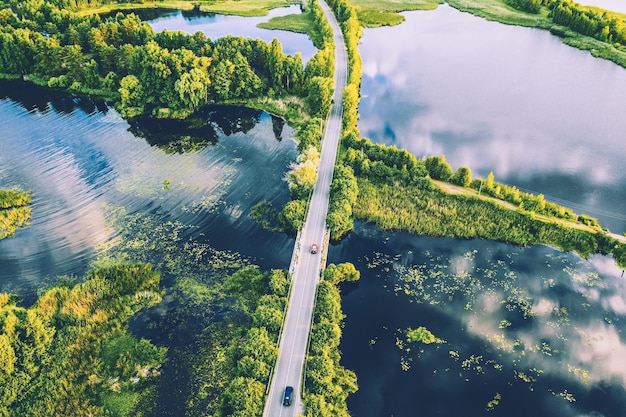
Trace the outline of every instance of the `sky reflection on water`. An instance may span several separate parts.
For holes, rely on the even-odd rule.
[[[626,70],[610,62],[591,57],[589,53],[569,47],[546,31],[509,26],[487,21],[442,5],[435,11],[405,13],[406,21],[399,26],[366,30],[360,45],[363,62],[363,76],[359,126],[362,135],[375,141],[405,148],[419,157],[444,154],[454,169],[464,165],[470,167],[475,176],[485,177],[492,170],[497,181],[512,184],[525,191],[545,194],[546,198],[571,207],[577,212],[599,217],[602,224],[619,233],[626,232],[626,182],[624,134],[626,130]]]
[[[404,233],[381,233],[368,225],[358,224],[356,230],[347,240],[332,248],[329,259],[354,262],[362,274],[361,283],[344,286],[343,307],[347,317],[341,347],[344,365],[358,373],[360,390],[347,400],[354,416],[410,416],[420,409],[420,415],[472,415],[517,416],[621,416],[626,406],[626,366],[622,364],[626,349],[626,285],[612,259],[600,255],[584,260],[575,255],[561,253],[545,246],[517,247],[489,241],[419,237]],[[405,330],[425,326],[445,343],[428,345],[407,342]]]
[[[172,147],[160,139],[157,130],[137,127],[162,147],[153,146],[130,132],[131,126],[114,110],[81,104],[93,110],[87,114],[81,107],[79,99],[54,107],[57,98],[48,96],[46,104],[40,99],[48,94],[27,84],[12,85],[3,83],[3,93],[16,89],[16,95],[0,98],[0,117],[3,134],[0,138],[0,186],[33,190],[32,224],[17,231],[16,236],[0,241],[0,291],[9,291],[31,296],[42,283],[59,275],[82,275],[95,258],[100,246],[108,244],[118,233],[111,223],[112,209],[122,207],[130,214],[139,212],[149,216],[165,215],[167,221],[177,221],[190,226],[189,233],[208,242],[217,249],[241,251],[244,256],[267,267],[279,267],[290,258],[292,239],[283,234],[266,232],[248,216],[252,206],[264,199],[279,206],[288,199],[288,189],[282,178],[290,162],[295,159],[296,149],[290,126],[282,126],[282,141],[276,138],[275,125],[271,116],[258,110],[234,111],[230,124],[217,109],[204,113],[204,123],[215,123],[215,140],[186,153],[171,152]],[[219,126],[229,131],[226,135]]]

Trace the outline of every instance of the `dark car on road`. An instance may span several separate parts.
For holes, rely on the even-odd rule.
[[[283,406],[290,406],[292,402],[293,392],[293,387],[289,386],[288,385],[285,389],[283,400]]]

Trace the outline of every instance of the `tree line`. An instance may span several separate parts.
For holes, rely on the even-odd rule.
[[[601,41],[626,46],[626,26],[623,20],[615,13],[603,11],[576,3],[570,0],[505,0],[506,3],[520,10],[538,15],[545,6],[549,9],[549,16],[554,23],[567,27],[574,31],[583,35],[592,37]]]
[[[305,415],[313,417],[349,417],[346,401],[347,397],[358,390],[357,378],[354,372],[339,365],[341,357],[339,348],[342,332],[341,327],[344,316],[341,310],[341,297],[338,284],[344,281],[357,281],[361,275],[350,262],[337,265],[329,264],[324,273],[324,278],[318,286],[306,369],[306,383],[307,393],[305,399]]]
[[[305,97],[311,114],[325,116],[329,108],[332,95],[332,48],[322,48],[304,68],[300,54],[288,55],[283,53],[281,44],[276,40],[268,44],[257,39],[230,36],[214,40],[208,39],[200,31],[192,35],[166,31],[156,33],[133,13],[125,14],[120,13],[104,19],[97,15],[81,17],[64,8],[67,2],[35,1],[18,2],[14,0],[0,4],[0,73],[12,76],[23,76],[50,87],[67,89],[73,92],[99,95],[116,102],[121,113],[128,117],[146,113],[166,117],[184,117],[207,103],[240,100],[255,97],[277,97],[292,95]]]
[[[362,63],[358,48],[358,43],[362,34],[362,28],[359,22],[355,7],[348,0],[333,0],[328,2],[339,24],[343,34],[348,56],[348,73],[347,84],[342,94],[342,138],[351,137],[358,137],[359,133],[357,128],[359,96],[362,68]],[[335,168],[331,188],[331,194],[326,222],[329,228],[332,239],[339,239],[353,228],[353,206],[358,195],[358,188],[353,169],[342,167],[339,163]]]
[[[392,146],[373,144],[368,138],[358,138],[353,135],[345,137],[343,144],[346,148],[342,155],[342,163],[352,169],[356,175],[356,189],[360,204],[353,206],[353,217],[375,222],[381,228],[391,230],[399,229],[436,236],[467,237],[480,237],[522,245],[539,243],[552,244],[566,251],[575,251],[585,257],[595,253],[612,255],[620,267],[626,265],[626,245],[606,233],[595,218],[583,214],[577,215],[570,209],[545,200],[543,195],[522,192],[515,187],[496,182],[492,172],[485,179],[472,177],[470,167],[459,167],[455,172],[443,155],[419,159],[405,151]],[[440,189],[432,180],[439,180],[473,190],[477,193],[450,194]],[[509,203],[513,207],[504,207],[498,200]],[[481,195],[495,198],[485,200]]]

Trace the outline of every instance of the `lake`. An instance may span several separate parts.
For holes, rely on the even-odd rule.
[[[353,262],[362,273],[361,282],[342,286],[345,323],[342,341],[343,365],[358,372],[360,390],[347,399],[353,417],[462,415],[525,416],[622,416],[626,405],[625,334],[626,282],[611,258],[595,256],[587,260],[543,246],[519,247],[487,241],[434,238],[382,231],[359,222],[345,240],[330,246],[329,262]],[[251,206],[264,199],[279,207],[290,198],[283,177],[296,152],[292,129],[264,112],[215,105],[202,110],[188,122],[139,119],[128,122],[106,104],[43,90],[23,83],[0,84],[0,184],[33,190],[33,225],[19,230],[14,237],[0,241],[0,291],[13,291],[32,301],[39,287],[59,275],[80,275],[104,253],[154,262],[168,284],[175,275],[208,279],[214,271],[242,262],[255,263],[266,269],[288,267],[294,240],[285,234],[265,231],[249,217]],[[406,147],[420,156],[444,153],[455,168],[467,163],[478,176],[493,170],[497,180],[542,193],[599,218],[614,231],[624,231],[624,176],[619,159],[623,159],[623,69],[565,46],[545,32],[497,25],[443,6],[435,11],[406,13],[407,21],[398,27],[366,30],[361,46],[364,68],[360,130],[375,141]],[[441,342],[427,345],[409,341],[406,331],[424,326]],[[207,258],[222,262],[205,269]]]
[[[257,38],[269,43],[276,37],[281,43],[285,54],[294,55],[300,51],[305,64],[317,51],[311,40],[307,35],[288,31],[263,29],[256,26],[260,23],[266,22],[275,17],[301,13],[300,6],[296,5],[291,6],[271,9],[266,16],[254,17],[245,17],[230,15],[223,15],[193,10],[187,11],[160,9],[139,9],[133,12],[148,22],[155,32],[160,32],[164,30],[175,31],[181,31],[188,34],[192,34],[198,31],[203,32],[209,39],[215,39],[229,35]]]
[[[510,417],[547,416],[569,417],[592,416],[621,417],[626,409],[626,368],[622,359],[626,353],[626,282],[611,258],[596,256],[587,261],[543,246],[519,247],[487,241],[421,237],[403,233],[384,233],[369,225],[357,223],[355,231],[329,251],[329,262],[353,262],[362,275],[359,283],[342,285],[342,308],[346,317],[341,346],[342,365],[357,372],[359,390],[347,399],[352,417],[467,416],[489,415]],[[407,341],[406,330],[426,327],[441,343],[428,344]]]
[[[353,262],[362,275],[360,283],[342,285],[342,305],[346,318],[341,346],[342,364],[358,373],[359,391],[347,399],[352,417],[455,416],[622,416],[626,407],[626,372],[621,359],[626,353],[626,278],[611,258],[595,256],[588,260],[544,246],[519,247],[486,241],[422,237],[403,233],[383,233],[370,225],[359,223],[346,239],[330,248],[329,262]],[[588,53],[568,47],[545,31],[500,25],[442,6],[434,11],[405,13],[406,21],[398,27],[365,30],[360,49],[364,62],[359,126],[361,133],[376,142],[399,146],[421,156],[444,154],[455,169],[465,164],[481,177],[493,170],[497,179],[599,218],[601,223],[620,233],[626,231],[626,175],[621,167],[626,153],[623,133],[626,129],[626,71],[609,62],[592,58]],[[441,343],[424,344],[409,341],[406,330],[427,328]]]
[[[21,82],[1,82],[0,87],[0,118],[3,133],[0,137],[0,184],[4,187],[17,187],[33,191],[31,225],[18,231],[14,237],[0,241],[0,291],[9,291],[32,297],[37,288],[58,275],[81,276],[99,252],[116,241],[121,232],[118,221],[132,215],[149,219],[157,224],[174,226],[169,232],[184,235],[186,239],[175,239],[169,242],[182,248],[188,239],[205,242],[211,249],[236,253],[252,262],[271,269],[288,265],[294,240],[283,234],[266,232],[249,217],[251,207],[265,199],[280,208],[290,197],[283,177],[297,153],[291,128],[264,112],[239,108],[209,107],[185,122],[136,119],[129,123],[103,103],[53,93]]]
[[[556,37],[545,31],[504,25],[484,20],[443,5],[434,11],[405,13],[406,22],[396,27],[365,30],[360,47],[363,60],[362,96],[359,125],[361,133],[374,141],[406,148],[419,157],[444,154],[453,167],[469,166],[475,176],[485,177],[492,170],[497,181],[517,186],[520,190],[544,194],[548,199],[599,219],[601,225],[619,234],[626,232],[626,171],[624,167],[626,148],[624,133],[626,129],[626,71],[613,63],[593,58],[589,53],[566,46]]]

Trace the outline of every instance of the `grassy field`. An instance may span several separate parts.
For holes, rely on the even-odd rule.
[[[420,10],[431,10],[437,8],[439,4],[443,3],[443,0],[355,0],[351,2],[356,6],[359,20],[363,26],[368,27],[391,26],[399,24],[404,21],[404,17],[398,13],[403,11]]]
[[[251,16],[263,16],[267,14],[270,9],[287,6],[299,2],[291,0],[230,0],[208,1],[186,1],[165,0],[142,3],[114,3],[105,5],[100,7],[87,9],[77,12],[78,15],[84,15],[108,13],[120,10],[130,10],[146,8],[163,8],[185,10],[192,10],[197,4],[202,11],[228,15]]]
[[[262,22],[257,25],[259,28],[270,29],[277,29],[306,34],[311,38],[316,47],[320,48],[322,43],[321,35],[317,32],[313,18],[313,15],[309,11],[299,14],[293,14],[271,18],[268,22]]]

